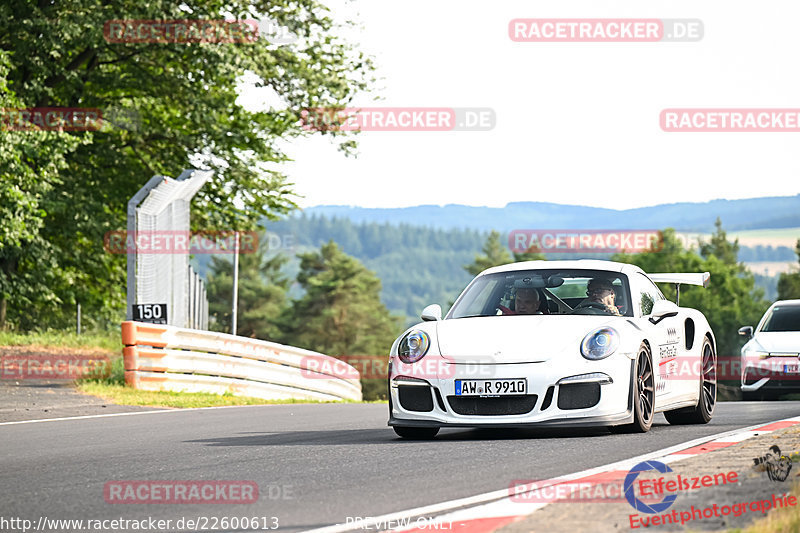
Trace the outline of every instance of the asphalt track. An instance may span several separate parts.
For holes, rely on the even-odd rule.
[[[76,519],[155,518],[259,516],[278,517],[281,531],[299,531],[345,522],[347,518],[374,516],[506,488],[515,479],[545,479],[629,458],[708,435],[800,415],[800,402],[740,402],[719,404],[711,424],[700,426],[670,426],[660,414],[648,434],[614,435],[603,429],[491,430],[443,430],[434,442],[401,441],[386,424],[386,404],[344,404],[256,406],[163,412],[31,423],[0,425],[0,517]],[[251,480],[259,484],[260,500],[250,505],[201,504],[122,505],[105,503],[103,492],[105,482],[121,480]]]

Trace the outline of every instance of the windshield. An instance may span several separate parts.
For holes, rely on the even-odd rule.
[[[761,331],[766,332],[775,332],[800,331],[800,305],[794,305],[792,306],[778,306],[774,307],[765,321]]]
[[[549,269],[502,272],[478,277],[468,287],[453,306],[447,318],[462,318],[480,316],[537,315],[591,315],[632,316],[629,286],[627,276],[619,273],[578,269],[559,270]]]

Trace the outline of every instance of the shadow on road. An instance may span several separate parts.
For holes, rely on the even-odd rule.
[[[415,441],[400,439],[389,427],[385,429],[352,429],[317,431],[255,432],[247,432],[236,435],[186,441],[192,443],[200,443],[209,446],[318,446],[366,444],[418,446],[420,441]],[[602,427],[592,428],[493,429],[444,429],[435,439],[426,442],[435,443],[517,440],[561,439],[595,437],[611,437],[609,431]]]

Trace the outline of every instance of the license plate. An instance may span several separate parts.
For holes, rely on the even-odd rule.
[[[800,365],[796,364],[786,364],[788,365],[784,365],[784,373],[791,374],[795,374],[800,373]]]
[[[518,378],[512,379],[480,380],[455,380],[455,396],[508,396],[523,395],[527,394],[527,384],[526,379]]]

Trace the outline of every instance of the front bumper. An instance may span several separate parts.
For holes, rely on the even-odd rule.
[[[800,391],[800,358],[796,355],[788,355],[786,356],[772,356],[764,358],[750,357],[742,359],[741,388],[742,392],[769,391],[780,391],[787,392]],[[787,371],[787,368],[793,368],[795,372]]]
[[[629,357],[619,355],[600,361],[585,361],[565,367],[551,362],[507,364],[457,364],[447,370],[445,377],[409,377],[392,370],[389,380],[390,408],[389,425],[415,427],[515,427],[538,426],[603,426],[625,424],[633,422],[633,375],[635,362]],[[459,379],[520,379],[527,379],[527,394],[523,396],[493,398],[489,397],[465,397],[455,395],[455,382]],[[580,375],[589,375],[582,383],[570,382],[563,379]],[[611,379],[601,379],[602,374]]]

